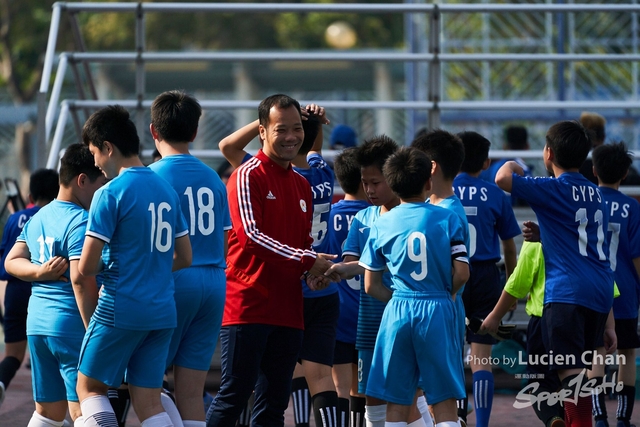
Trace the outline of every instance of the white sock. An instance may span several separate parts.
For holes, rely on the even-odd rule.
[[[387,405],[385,404],[383,405],[374,405],[376,406],[369,405],[365,405],[365,423],[366,427],[385,427]]]
[[[425,422],[423,418],[422,417],[412,422],[407,424],[408,427],[425,427]]]
[[[81,403],[81,410],[84,420],[84,427],[118,427],[117,419],[112,407],[107,396],[97,395],[84,399]]]
[[[386,421],[385,423],[385,427],[407,427],[407,422],[392,422]]]
[[[62,427],[65,421],[56,421],[46,418],[34,411],[30,420],[27,427]]]
[[[434,422],[431,415],[426,398],[424,395],[418,397],[417,402],[417,407],[420,412],[425,423],[426,427],[434,427]]]
[[[460,427],[460,422],[458,421],[444,421],[446,422],[441,422],[436,424],[435,427]]]
[[[166,412],[162,412],[146,419],[146,420],[141,423],[141,427],[170,427],[174,426],[170,418]],[[182,422],[180,422],[179,426],[182,426]]]
[[[183,423],[184,427],[206,427],[206,422],[204,421],[184,420]]]
[[[84,418],[83,416],[79,416],[75,421],[73,425],[75,427],[83,427],[84,425]]]
[[[182,427],[184,426],[179,412],[173,400],[165,393],[161,393],[161,402],[166,412],[174,427]]]

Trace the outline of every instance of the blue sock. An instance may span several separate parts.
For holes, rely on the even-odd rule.
[[[494,392],[494,381],[493,374],[489,371],[478,371],[473,374],[473,388],[474,402],[476,414],[476,427],[488,427]]]

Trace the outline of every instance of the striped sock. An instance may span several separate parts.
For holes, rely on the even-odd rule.
[[[294,417],[295,427],[309,427],[310,409],[311,411],[310,395],[307,383],[305,377],[300,377],[292,379],[292,389],[291,393],[293,401]]]
[[[312,397],[312,402],[316,427],[337,427],[337,419],[338,399],[336,391],[326,391],[318,393]]]
[[[492,372],[481,370],[473,373],[473,386],[474,402],[476,414],[476,427],[488,427],[492,406],[494,391],[494,380]]]
[[[84,423],[85,427],[118,427],[118,422],[112,407],[107,396],[98,395],[100,396],[94,396],[84,399],[81,403],[81,410],[85,421]]]

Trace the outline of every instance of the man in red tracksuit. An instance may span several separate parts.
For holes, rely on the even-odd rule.
[[[320,277],[332,263],[321,254],[317,254],[311,249],[312,195],[308,182],[291,168],[290,162],[296,155],[304,137],[299,103],[286,95],[273,95],[262,101],[259,107],[259,129],[263,147],[258,153],[235,170],[228,182],[229,206],[233,227],[229,234],[226,301],[221,333],[222,373],[220,390],[208,414],[207,426],[214,427],[234,426],[250,395],[255,389],[255,400],[252,424],[257,427],[284,426],[284,413],[288,404],[292,375],[302,341],[303,319],[303,301],[300,278],[305,272]]]

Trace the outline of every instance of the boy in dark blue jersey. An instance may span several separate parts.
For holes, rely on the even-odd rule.
[[[592,151],[593,173],[597,178],[600,190],[607,204],[609,215],[609,258],[616,282],[621,294],[621,298],[615,298],[613,304],[618,354],[624,357],[625,363],[620,362],[617,380],[623,382],[623,389],[617,392],[618,403],[617,418],[617,427],[629,427],[635,399],[636,366],[635,362],[636,350],[640,345],[640,341],[637,331],[640,290],[640,205],[637,200],[625,195],[618,190],[621,182],[627,174],[632,161],[625,144],[621,143],[604,144],[597,147]],[[604,392],[594,395],[593,410],[597,427],[608,426]],[[604,373],[604,365],[594,363],[593,373],[601,384]]]
[[[0,246],[0,280],[7,280],[4,299],[4,330],[5,356],[0,364],[0,406],[5,398],[5,392],[24,359],[27,345],[26,324],[28,303],[31,293],[31,284],[16,278],[7,273],[4,267],[5,260],[12,247],[27,221],[42,207],[46,205],[55,198],[59,190],[58,173],[50,169],[40,169],[31,174],[29,186],[29,200],[34,206],[16,212],[9,217],[5,225]]]
[[[357,391],[357,376],[358,354],[355,346],[361,282],[359,274],[353,278],[341,280],[338,284],[340,300],[340,313],[337,325],[333,364],[333,376],[339,401],[339,421],[344,419],[351,420],[348,424],[354,427],[362,427],[364,422],[365,404],[365,397]],[[329,220],[330,231],[328,235],[329,244],[327,249],[328,253],[339,255],[338,262],[343,261],[342,251],[355,216],[359,211],[370,206],[362,185],[360,168],[356,155],[357,147],[349,147],[338,154],[334,161],[334,170],[336,178],[345,194],[343,199],[332,205]]]
[[[554,357],[550,368],[556,370],[562,382],[563,392],[569,396],[564,402],[566,423],[570,426],[591,426],[591,399],[575,387],[583,370],[591,365],[590,353],[596,348],[598,338],[604,335],[604,345],[612,352],[616,345],[612,308],[613,300],[613,277],[608,258],[609,249],[606,234],[609,223],[608,208],[601,191],[578,172],[591,147],[589,135],[580,123],[573,121],[563,121],[555,124],[548,130],[543,155],[545,167],[555,178],[537,178],[523,177],[523,169],[516,162],[507,162],[497,173],[496,182],[500,188],[526,200],[534,211],[539,221],[546,271],[545,305],[542,317],[543,340],[548,351],[559,357]]]
[[[469,131],[458,134],[464,145],[465,157],[461,167],[461,171],[453,181],[454,190],[464,207],[469,225],[470,244],[469,253],[471,265],[471,275],[462,295],[467,318],[484,318],[490,313],[500,297],[503,286],[496,263],[501,259],[500,240],[502,244],[507,279],[515,268],[516,260],[516,249],[514,239],[520,232],[509,198],[494,183],[490,183],[479,178],[480,173],[488,167],[490,161],[488,155],[491,142],[479,134]],[[466,338],[472,348],[468,359],[473,375],[474,404],[476,412],[476,426],[481,427],[488,427],[493,398],[493,376],[490,362],[492,346],[498,341],[490,335],[483,335],[467,330]]]

